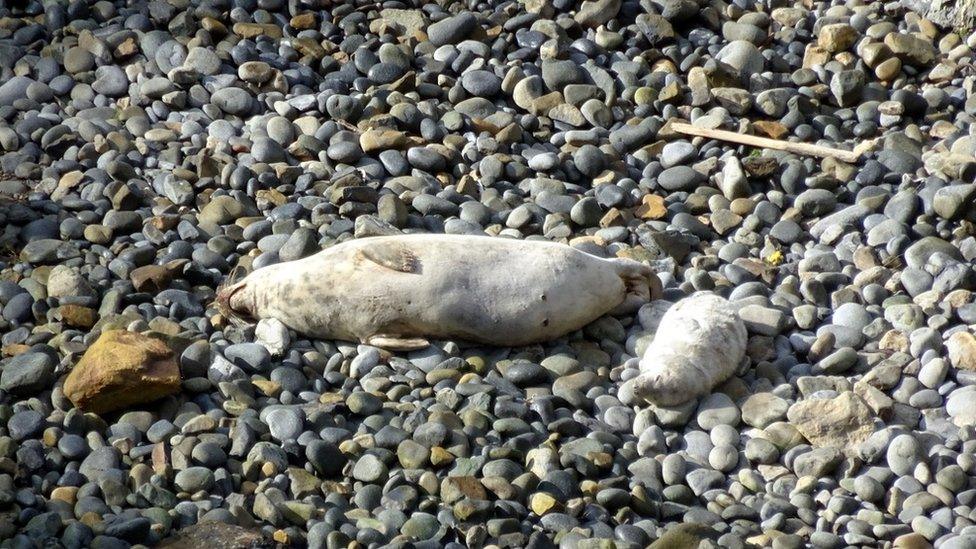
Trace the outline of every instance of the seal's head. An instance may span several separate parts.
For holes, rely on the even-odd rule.
[[[670,396],[668,389],[661,387],[660,375],[641,374],[634,379],[633,385],[633,389],[635,396],[649,403],[661,403],[668,400]]]
[[[240,326],[252,323],[257,320],[256,302],[253,287],[249,282],[248,277],[239,280],[235,269],[229,276],[226,282],[218,288],[215,299],[215,304],[219,313],[234,324]]]

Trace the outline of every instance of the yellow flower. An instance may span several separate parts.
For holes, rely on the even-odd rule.
[[[766,259],[767,263],[772,264],[770,265],[776,266],[782,263],[784,258],[783,254],[780,250],[776,250],[771,253]]]

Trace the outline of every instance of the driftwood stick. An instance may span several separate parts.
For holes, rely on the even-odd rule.
[[[854,163],[861,157],[863,153],[873,145],[873,141],[864,142],[851,151],[811,144],[785,141],[723,130],[698,128],[688,123],[680,122],[672,122],[671,127],[675,132],[687,135],[698,136],[758,147],[785,151],[803,155],[822,157],[832,157],[847,163]]]

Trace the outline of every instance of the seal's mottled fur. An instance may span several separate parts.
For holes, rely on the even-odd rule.
[[[236,322],[273,317],[298,332],[315,338],[358,341],[392,349],[414,349],[426,346],[429,339],[453,339],[504,346],[517,346],[554,339],[577,329],[611,311],[633,311],[651,298],[651,292],[660,286],[650,267],[629,259],[603,259],[558,243],[474,236],[421,234],[359,239],[339,244],[307,258],[262,268],[219,290],[216,307]]]

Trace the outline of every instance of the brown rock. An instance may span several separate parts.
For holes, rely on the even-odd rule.
[[[91,308],[75,304],[65,304],[58,308],[63,322],[69,326],[79,328],[89,329],[94,325],[98,318],[97,312]]]
[[[660,196],[651,194],[647,194],[642,198],[642,202],[636,209],[635,214],[642,219],[649,219],[654,220],[663,218],[667,214],[667,210],[664,205],[664,199]]]
[[[518,488],[514,486],[505,479],[501,477],[486,477],[480,482],[499,499],[514,499],[518,497]]]
[[[950,364],[957,369],[972,371],[976,371],[976,338],[972,333],[960,331],[955,333],[949,337],[946,345]]]
[[[576,127],[582,126],[586,121],[581,112],[577,107],[567,103],[562,103],[549,110],[549,117],[554,120]]]
[[[663,102],[675,102],[681,99],[682,95],[682,91],[680,85],[676,82],[671,82],[663,87],[658,94],[658,99]]]
[[[744,115],[751,107],[753,103],[753,98],[752,93],[744,89],[733,87],[720,87],[711,89],[716,103],[724,108],[734,115]]]
[[[767,426],[763,431],[763,438],[767,439],[782,451],[784,451],[805,443],[804,438],[794,425],[784,421],[779,421]]]
[[[818,38],[818,45],[831,53],[837,53],[849,49],[856,41],[858,37],[858,33],[851,25],[843,23],[824,25],[820,30]]]
[[[133,210],[139,207],[140,203],[139,197],[135,195],[127,185],[122,185],[112,194],[111,199],[113,209],[126,211]]]
[[[252,382],[262,394],[269,397],[275,398],[281,393],[281,386],[279,382],[268,380],[253,380]]]
[[[776,121],[758,120],[752,124],[759,134],[767,136],[774,139],[783,139],[790,131],[782,124]]]
[[[625,224],[625,220],[620,210],[615,207],[613,207],[604,214],[599,223],[602,228],[607,228],[613,226],[621,225]]]
[[[750,177],[757,178],[768,176],[779,168],[779,163],[774,157],[747,157],[741,162],[747,173]]]
[[[62,175],[55,190],[51,194],[52,200],[60,200],[68,193],[80,184],[84,178],[84,175],[81,171],[76,170],[69,172]]]
[[[284,204],[288,201],[287,197],[279,191],[274,189],[263,189],[256,192],[256,197],[259,201],[264,200],[276,206],[280,206]]]
[[[617,173],[610,169],[608,169],[593,178],[592,186],[595,187],[605,184],[611,184],[615,183],[618,177]]]
[[[448,465],[454,461],[454,456],[444,448],[436,446],[431,449],[431,455],[430,460],[433,466],[444,466]]]
[[[157,229],[163,231],[169,230],[175,227],[181,219],[179,216],[173,215],[161,215],[148,218],[148,224]]]
[[[275,547],[274,543],[264,537],[259,529],[250,529],[224,523],[207,521],[199,523],[179,530],[177,535],[164,539],[157,547],[161,549],[198,549],[202,547],[209,549],[258,549]]]
[[[293,40],[293,46],[300,54],[311,57],[315,59],[321,59],[327,54],[326,50],[315,39],[308,37],[301,37]]]
[[[750,426],[760,429],[763,429],[783,417],[788,408],[787,402],[783,399],[769,392],[761,392],[750,395],[742,404],[741,409],[743,422]]]
[[[855,450],[857,445],[870,436],[874,431],[875,414],[861,398],[851,391],[846,391],[832,399],[813,399],[797,401],[787,412],[788,419],[805,438],[815,447],[826,447],[830,446],[843,448],[849,455]]]
[[[507,126],[497,133],[495,137],[501,143],[512,143],[520,141],[522,137],[522,127],[516,123],[512,123]]]
[[[316,16],[314,12],[303,12],[292,17],[290,21],[291,26],[296,29],[313,29],[316,25]]]
[[[829,52],[821,46],[809,43],[805,50],[802,65],[803,68],[810,68],[816,65],[822,65],[827,63],[832,58]]]
[[[935,59],[936,51],[932,44],[924,39],[912,34],[892,33],[885,35],[884,42],[892,52],[904,62],[917,67],[926,67]]]
[[[880,80],[887,81],[895,79],[900,73],[902,65],[901,60],[896,57],[894,58],[890,58],[878,64],[875,70],[875,74]]]
[[[212,17],[203,17],[200,22],[203,29],[218,37],[226,36],[227,32],[226,26],[220,21]]]
[[[481,189],[477,180],[473,177],[466,174],[459,179],[456,189],[458,193],[472,197],[477,199],[480,198],[481,193]]]
[[[269,64],[262,61],[248,61],[238,66],[238,76],[243,80],[250,83],[259,84],[266,82],[272,78],[274,71]]]
[[[156,332],[163,336],[170,337],[177,336],[184,328],[182,327],[176,322],[165,317],[158,316],[160,317],[153,317],[148,324],[149,330]]]
[[[559,502],[550,494],[546,492],[536,492],[530,496],[529,501],[530,509],[536,514],[541,516],[553,511],[557,511],[560,506]]]
[[[471,476],[462,476],[460,477],[447,477],[441,483],[440,493],[442,498],[447,503],[452,503],[465,498],[476,500],[483,500],[487,499],[487,494],[484,486],[478,478]]]
[[[888,47],[882,43],[876,43],[878,42],[865,45],[860,51],[861,56],[864,61],[870,68],[874,68],[882,62],[891,57],[892,53]]]
[[[406,9],[397,9],[391,8],[380,10],[380,17],[391,27],[397,30],[401,36],[412,37],[423,31],[429,23],[425,14],[422,10]]]
[[[793,27],[806,16],[807,11],[800,7],[782,7],[773,9],[770,15],[773,20],[786,27]]]
[[[631,259],[635,261],[649,263],[656,260],[657,256],[642,246],[638,245],[632,247],[620,249],[616,252],[616,256],[622,258]],[[660,288],[656,288],[660,283],[656,276],[650,279],[653,285],[651,289],[653,297],[655,290],[659,292]]]
[[[138,44],[133,36],[124,40],[114,49],[113,54],[117,59],[124,59],[136,54],[139,50]]]
[[[533,100],[529,110],[533,114],[543,116],[547,116],[550,110],[563,102],[563,97],[561,93],[557,91],[555,91],[537,98]]]
[[[239,201],[233,197],[226,195],[221,195],[214,198],[201,209],[198,218],[201,222],[221,225],[230,223],[241,217],[248,217],[258,214],[257,209],[252,203]]]
[[[23,344],[13,344],[2,347],[2,356],[12,357],[21,354],[30,350],[30,346]]]
[[[582,3],[574,18],[577,23],[584,27],[591,28],[595,28],[606,23],[615,17],[618,13],[622,5],[621,0],[587,0]]]
[[[400,131],[386,128],[376,128],[365,131],[360,137],[360,145],[363,151],[367,153],[379,150],[403,148],[408,143],[406,134]]]
[[[151,455],[152,469],[157,474],[166,476],[171,471],[171,466],[167,444],[163,442],[159,442],[154,445]]]
[[[929,549],[933,547],[932,544],[921,535],[913,532],[899,536],[894,541],[893,549]]]
[[[687,82],[691,92],[691,106],[702,106],[708,104],[712,98],[711,89],[706,72],[702,67],[694,67],[689,70],[687,78]]]
[[[51,493],[50,499],[64,502],[70,505],[75,505],[77,498],[78,487],[70,486],[61,486],[54,489]]]
[[[273,24],[262,24],[256,23],[238,22],[233,25],[233,32],[242,38],[253,38],[257,36],[264,35],[273,38],[282,38],[282,30],[280,26]]]
[[[130,278],[136,291],[141,292],[158,292],[168,288],[171,281],[181,270],[188,261],[184,259],[180,259],[169,262],[165,265],[148,265],[134,269],[130,274]]]
[[[180,391],[180,374],[178,364],[171,349],[160,340],[132,332],[117,330],[103,333],[88,349],[69,374],[64,384],[64,393],[77,408],[99,414],[158,399]]]
[[[666,530],[660,538],[649,546],[650,549],[673,549],[698,548],[705,540],[717,540],[720,532],[703,524],[693,523],[689,523],[678,524]]]
[[[112,229],[104,225],[98,224],[91,225],[87,225],[84,230],[83,235],[86,240],[95,244],[106,244],[111,242],[113,233]]]
[[[862,398],[867,405],[881,418],[887,421],[893,415],[894,400],[882,391],[869,384],[862,381],[857,381],[854,386],[855,393]]]
[[[910,343],[906,334],[898,330],[888,330],[882,337],[879,343],[879,349],[883,350],[901,352],[908,352],[910,348]]]
[[[146,291],[151,292],[157,292],[167,287],[172,277],[170,272],[166,268],[161,265],[147,265],[134,269],[130,274],[130,278],[136,290],[140,292]]]

